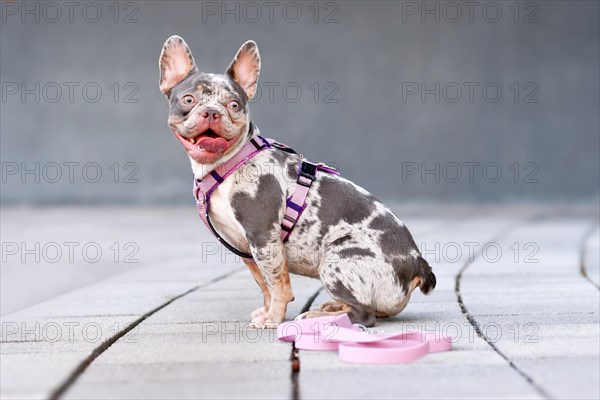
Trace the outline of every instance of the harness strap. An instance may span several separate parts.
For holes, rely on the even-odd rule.
[[[281,225],[281,237],[284,242],[288,240],[296,224],[306,207],[306,200],[309,190],[313,183],[317,178],[317,171],[323,171],[331,174],[340,175],[336,170],[321,163],[316,164],[303,160],[300,165],[295,190],[292,196],[287,199],[286,204],[286,208]]]
[[[309,190],[316,178],[316,165],[306,161],[302,161],[298,173],[296,186],[293,195],[286,200],[286,208],[281,225],[281,236],[284,242],[287,241],[291,233],[302,213],[306,207],[306,200]]]
[[[267,148],[271,148],[271,144],[275,142],[273,139],[267,139],[258,135],[252,137],[249,142],[228,161],[218,166],[202,179],[196,179],[194,187],[194,196],[196,200],[197,209],[201,219],[211,232],[226,248],[242,258],[253,259],[252,255],[238,250],[224,239],[216,230],[212,224],[209,217],[210,203],[210,196],[225,179],[251,158]]]
[[[273,148],[291,153],[297,154],[294,150],[273,140],[258,135],[252,137],[248,143],[229,160],[217,167],[200,180],[195,180],[194,191],[198,212],[203,222],[218,240],[229,250],[240,257],[251,259],[252,255],[238,250],[221,237],[212,224],[209,217],[210,203],[210,196],[224,180],[246,162],[263,150]],[[339,175],[336,170],[321,163],[316,164],[303,160],[300,165],[295,189],[293,194],[286,201],[286,208],[281,225],[281,237],[284,242],[288,240],[291,233],[306,206],[306,200],[310,188],[317,177],[317,171],[321,170],[327,173]]]
[[[201,193],[205,197],[209,197],[219,184],[220,184],[230,175],[246,162],[260,152],[270,147],[275,141],[272,139],[267,139],[261,136],[253,136],[247,144],[230,159],[226,162],[218,166],[202,179],[195,181],[195,189],[194,196],[198,199]]]

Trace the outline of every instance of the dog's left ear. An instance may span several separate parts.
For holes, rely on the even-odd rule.
[[[160,75],[160,89],[167,97],[173,87],[184,79],[192,72],[198,71],[196,65],[190,50],[187,44],[181,37],[174,35],[169,38],[165,43],[162,50],[159,61]]]
[[[250,40],[243,44],[234,58],[227,70],[226,73],[242,87],[246,93],[249,99],[253,98],[255,94],[261,66],[260,56],[257,45],[254,41]]]

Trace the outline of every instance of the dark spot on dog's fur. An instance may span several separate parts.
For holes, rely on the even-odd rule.
[[[409,289],[410,284],[417,274],[417,270],[415,260],[412,256],[409,259],[403,260],[396,258],[392,260],[392,266],[395,272],[395,275],[399,284],[401,284],[404,292],[407,293]]]
[[[437,282],[436,277],[432,270],[431,266],[428,264],[426,260],[419,256],[417,259],[418,266],[417,268],[419,277],[421,278],[421,282],[419,286],[420,289],[423,294],[427,294],[435,288]]]
[[[298,156],[278,149],[274,149],[271,153],[271,161],[276,165],[276,169],[281,176],[289,183],[295,183],[297,179],[297,172],[299,164],[299,160]]]
[[[302,220],[302,219],[298,222],[297,226],[293,229],[297,229],[297,235],[301,235],[305,232],[312,226],[316,223],[316,220]]]
[[[348,314],[352,322],[361,324],[371,328],[375,323],[375,313],[368,307],[359,303],[353,293],[352,289],[345,286],[341,281],[337,280],[332,284],[328,284],[327,288],[334,299],[346,304],[352,308]]]
[[[336,298],[349,304],[358,304],[357,300],[352,292],[351,288],[346,287],[340,280],[336,280],[333,284],[328,285],[328,288],[332,295]]]
[[[351,239],[351,236],[349,235],[345,235],[335,240],[330,244],[333,246],[338,246],[346,242]]]
[[[358,223],[369,217],[374,210],[375,206],[372,200],[372,196],[366,196],[358,191],[352,184],[336,179],[328,177],[324,174],[320,174],[318,191],[321,198],[321,203],[318,213],[318,217],[321,222],[321,228],[317,240],[320,245],[324,236],[328,233],[330,228],[342,221],[352,224]]]
[[[339,251],[338,253],[341,258],[366,257],[375,257],[375,255],[371,250],[363,248],[355,247],[348,247],[350,248],[345,248]]]
[[[288,154],[283,151],[277,149],[273,149],[270,154],[273,162],[274,162],[281,165],[282,166],[286,163],[288,158]]]
[[[370,223],[368,227],[372,229],[380,231],[379,238],[379,243],[384,255],[385,261],[391,264],[395,271],[398,281],[402,286],[404,291],[407,292],[413,279],[418,275],[421,279],[421,283],[420,288],[423,293],[427,293],[435,287],[436,283],[436,278],[427,262],[419,255],[418,249],[408,229],[397,221],[393,214],[386,212],[386,214],[380,215],[373,219]]]
[[[387,212],[378,216],[369,223],[368,227],[375,230],[381,231],[379,238],[379,243],[385,257],[386,261],[390,262],[397,256],[407,257],[411,250],[419,251],[408,229],[397,221],[393,214]]]
[[[411,284],[415,277],[419,277],[421,281],[419,286],[422,292],[426,294],[436,287],[436,278],[426,260],[419,256],[417,257],[409,257],[408,259],[402,260],[397,258],[392,261],[392,265],[395,271],[398,281],[402,286],[404,293],[407,294]]]
[[[251,121],[250,120],[249,125],[248,133],[246,136],[248,140],[252,137],[257,129],[256,125]]]
[[[236,218],[245,229],[249,243],[259,248],[267,245],[278,232],[273,231],[279,227],[279,212],[283,204],[283,193],[280,185],[274,175],[262,175],[259,179],[257,191],[255,197],[250,196],[248,193],[242,192],[235,193],[232,197],[231,203]]]
[[[293,163],[288,163],[287,166],[287,174],[290,181],[296,181],[297,179],[298,169],[298,165],[297,165]]]

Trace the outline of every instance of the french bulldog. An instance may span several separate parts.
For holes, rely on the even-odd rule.
[[[251,324],[262,328],[275,326],[285,319],[287,304],[294,299],[289,273],[320,279],[324,289],[333,300],[322,304],[319,309],[303,313],[297,318],[306,318],[347,313],[353,322],[369,327],[374,325],[377,317],[395,316],[405,308],[413,291],[418,287],[425,295],[435,288],[436,278],[427,262],[422,256],[409,231],[402,221],[365,189],[335,174],[320,173],[309,189],[303,213],[297,221],[288,240],[284,242],[281,237],[281,223],[286,207],[286,201],[295,191],[301,155],[273,148],[254,156],[224,180],[211,195],[209,216],[218,234],[234,247],[253,256],[244,260],[263,293],[263,305],[250,314]],[[172,36],[164,44],[159,62],[160,74],[160,89],[167,98],[169,105],[168,125],[189,156],[195,180],[201,180],[215,168],[231,159],[259,130],[250,117],[249,102],[255,95],[262,61],[255,41],[247,41],[242,45],[223,75],[199,71],[187,43],[180,36]]]

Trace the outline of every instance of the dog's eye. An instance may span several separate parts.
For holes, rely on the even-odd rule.
[[[234,100],[230,101],[229,105],[232,109],[236,110],[239,109],[239,105],[240,106],[238,101]]]
[[[184,104],[189,105],[193,104],[195,102],[195,98],[192,95],[188,94],[184,96],[181,99]]]

